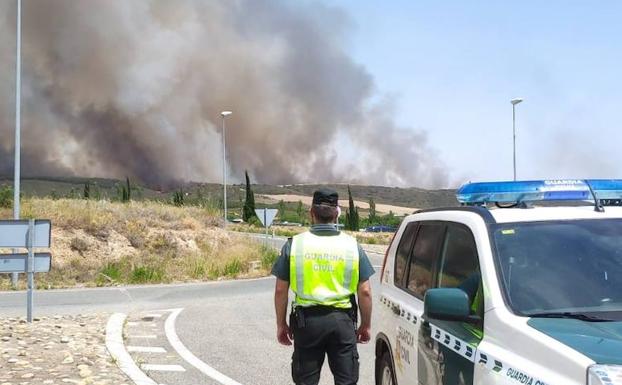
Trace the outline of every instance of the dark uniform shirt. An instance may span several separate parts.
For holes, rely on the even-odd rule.
[[[290,253],[292,240],[290,239],[283,247],[279,256],[272,269],[272,274],[278,278],[285,281],[290,281]],[[359,282],[367,281],[375,272],[364,250],[358,244],[359,254]],[[340,233],[335,224],[319,224],[311,226],[310,230],[314,235],[323,236],[332,236],[339,235]]]

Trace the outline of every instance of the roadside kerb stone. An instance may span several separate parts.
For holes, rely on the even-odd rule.
[[[106,346],[119,368],[137,385],[157,385],[155,381],[148,377],[138,366],[134,361],[126,349],[123,337],[123,329],[128,315],[121,313],[115,313],[108,320],[106,328]]]

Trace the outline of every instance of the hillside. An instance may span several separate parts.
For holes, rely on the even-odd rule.
[[[414,187],[408,188],[356,185],[349,185],[354,199],[363,201],[367,201],[372,197],[376,203],[407,207],[426,208],[452,206],[456,206],[458,203],[455,197],[455,190],[444,189],[434,190],[428,190]],[[262,185],[254,186],[255,193],[264,194],[296,194],[309,196],[320,187],[329,187],[334,189],[339,193],[340,198],[347,199],[347,191],[348,185],[342,184],[331,184],[327,185],[311,184],[301,184],[297,185],[275,186]]]
[[[351,189],[354,199],[365,202],[372,197],[377,204],[381,204],[417,208],[426,208],[452,206],[458,205],[455,196],[455,190],[448,189],[430,190],[412,187],[407,188],[376,186],[351,185]],[[126,182],[121,180],[94,178],[67,178],[46,177],[42,178],[22,178],[22,192],[25,197],[80,198],[83,194],[85,183],[90,185],[92,197],[112,199],[118,197],[118,188]],[[189,200],[196,199],[208,201],[214,206],[222,206],[222,185],[211,183],[206,184],[192,183],[180,184],[174,188],[156,188],[135,183],[131,180],[133,188],[133,199],[165,200],[170,201],[175,190],[182,189]],[[285,195],[298,195],[311,196],[313,191],[322,186],[326,186],[336,189],[342,198],[347,198],[347,184],[331,184],[327,185],[311,184],[281,185],[283,186],[258,184],[253,186],[254,194]],[[244,198],[244,185],[228,185],[228,205],[233,208],[240,206]],[[0,186],[12,185],[12,178],[0,178]]]
[[[52,220],[52,272],[37,275],[36,283],[39,288],[51,288],[73,286],[102,286],[129,283],[152,283],[218,279],[224,277],[244,277],[266,275],[276,255],[276,251],[264,247],[246,237],[225,231],[221,227],[221,218],[213,210],[196,207],[179,207],[150,201],[125,203],[72,199],[27,198],[22,201],[22,217],[27,218],[44,218]],[[11,218],[11,208],[0,209],[0,218]],[[3,278],[0,282],[0,289],[8,289],[9,281]],[[24,286],[23,279],[19,286]]]

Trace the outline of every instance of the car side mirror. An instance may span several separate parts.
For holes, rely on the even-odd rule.
[[[473,323],[477,323],[481,318],[471,315],[468,295],[463,290],[456,288],[435,288],[427,290],[424,299],[424,315],[428,320],[437,319],[435,320],[455,321]]]

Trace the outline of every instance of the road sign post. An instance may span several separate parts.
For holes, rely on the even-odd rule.
[[[27,246],[28,250],[27,259],[27,321],[32,323],[33,315],[33,297],[34,275],[34,251],[33,246],[35,242],[35,223],[34,219],[30,219],[29,222],[28,239]]]
[[[265,228],[265,242],[267,246],[268,233],[268,229],[271,225],[279,210],[275,209],[257,209],[255,210],[257,217],[258,217]]]
[[[43,253],[35,253],[35,248],[50,248],[51,224],[49,220],[0,220],[0,248],[27,249],[27,253],[0,254],[0,272],[19,273],[27,273],[27,321],[32,323],[33,317],[34,283],[34,274],[37,272],[49,272],[51,265],[51,255],[49,252]]]

